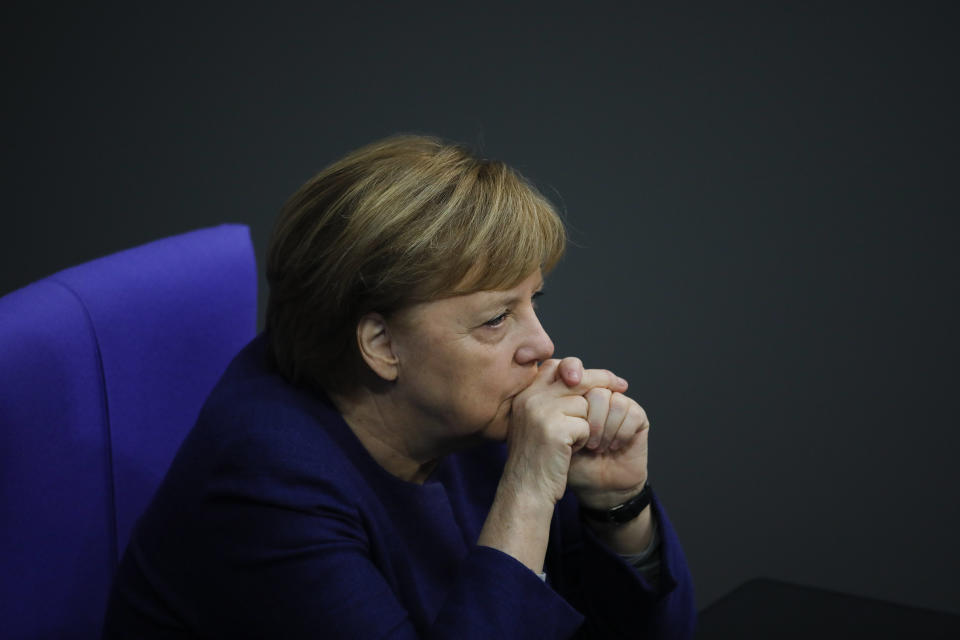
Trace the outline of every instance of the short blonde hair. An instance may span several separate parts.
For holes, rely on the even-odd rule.
[[[356,337],[356,324],[365,313],[378,312],[386,316],[412,304],[478,291],[512,288],[539,267],[547,273],[563,255],[566,239],[564,225],[551,204],[535,187],[506,164],[477,157],[467,149],[429,136],[394,136],[357,149],[317,174],[292,195],[280,212],[268,250],[266,268],[270,291],[266,320],[271,358],[282,375],[290,382],[329,391],[350,392],[360,383],[362,368]]]

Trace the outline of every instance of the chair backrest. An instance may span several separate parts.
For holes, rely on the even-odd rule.
[[[143,511],[206,397],[233,356],[256,334],[256,268],[247,226],[225,225],[174,236],[70,268],[0,298],[0,636],[7,638],[99,638],[110,582],[137,516]]]

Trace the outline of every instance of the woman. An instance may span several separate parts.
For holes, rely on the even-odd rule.
[[[678,540],[646,481],[649,422],[642,408],[625,394],[627,383],[608,371],[584,369],[577,358],[552,359],[553,345],[537,319],[534,301],[565,246],[564,226],[549,203],[511,169],[431,138],[408,136],[381,141],[353,152],[306,183],[281,211],[268,254],[270,293],[266,330],[237,357],[216,387],[136,531],[124,556],[107,612],[107,637],[565,638],[570,637],[690,637],[694,612],[690,577]]]

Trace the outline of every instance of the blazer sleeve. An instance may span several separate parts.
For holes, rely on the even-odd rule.
[[[547,561],[548,578],[556,590],[584,615],[585,621],[576,638],[642,638],[687,639],[693,637],[696,615],[692,578],[678,537],[659,499],[654,495],[651,507],[659,528],[661,563],[659,585],[651,585],[631,566],[602,543],[580,519],[579,507],[574,496],[570,493],[558,504]]]
[[[582,616],[526,567],[512,557],[490,548],[475,546],[469,552],[434,621],[426,628],[418,628],[377,566],[366,536],[362,517],[342,486],[317,486],[317,478],[257,478],[229,474],[211,486],[207,500],[209,545],[196,549],[196,561],[207,566],[205,579],[213,581],[206,590],[209,599],[202,618],[196,621],[202,635],[228,637],[444,639],[449,638],[570,638],[582,622]]]

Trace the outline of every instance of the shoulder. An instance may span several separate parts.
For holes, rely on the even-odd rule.
[[[203,467],[208,479],[243,479],[245,484],[284,484],[305,486],[354,484],[359,474],[343,433],[349,429],[336,409],[324,396],[290,385],[266,364],[264,341],[262,334],[238,354],[204,404],[196,424],[183,445],[174,464]]]

